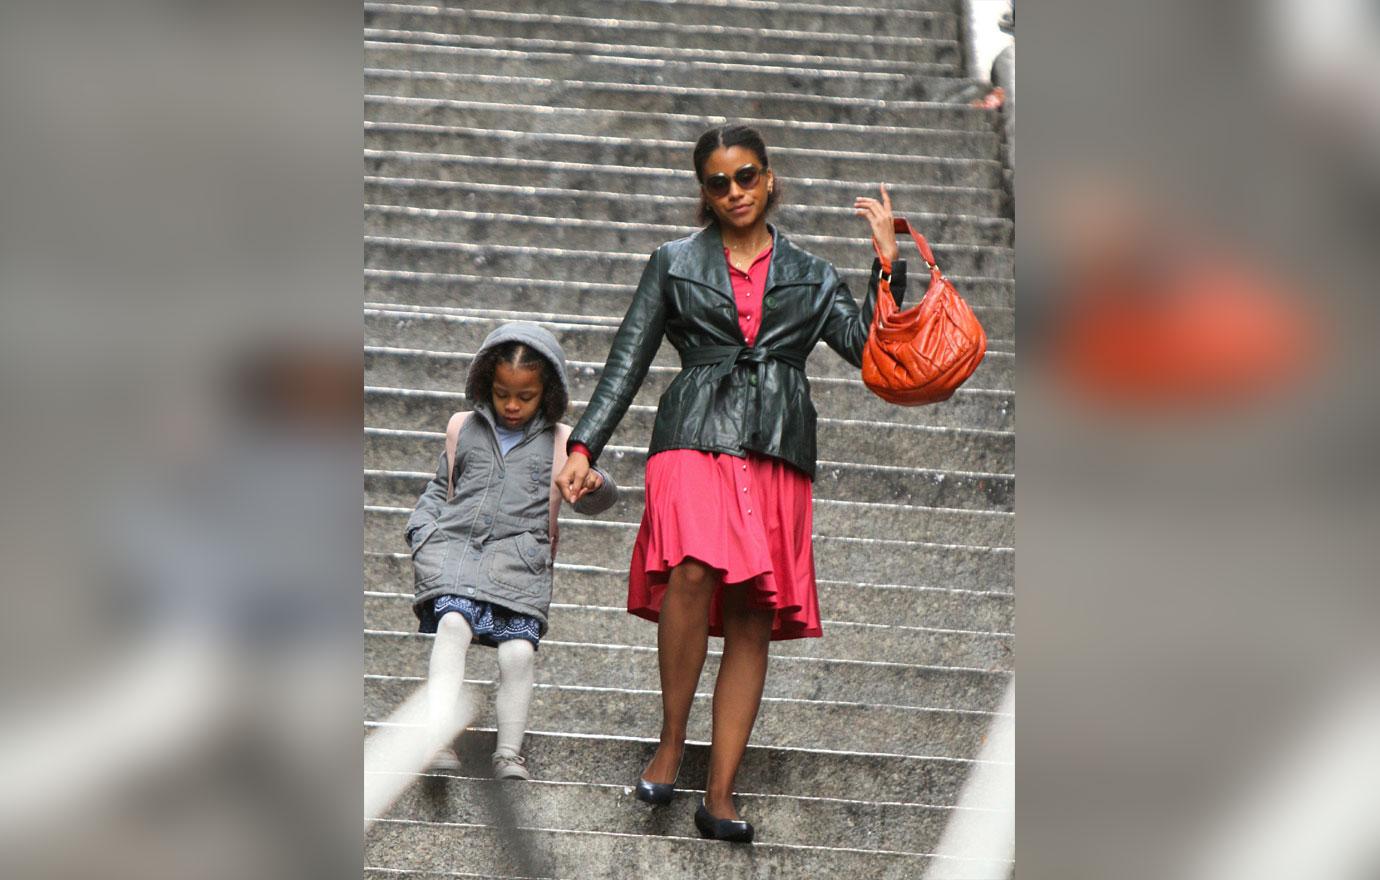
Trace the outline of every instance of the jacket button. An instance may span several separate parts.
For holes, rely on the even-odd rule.
[[[767,308],[771,308],[775,306],[776,299],[774,295],[770,295],[765,298],[764,303]]]
[[[752,375],[749,379],[750,385],[754,386],[758,386],[758,378],[756,375]]]

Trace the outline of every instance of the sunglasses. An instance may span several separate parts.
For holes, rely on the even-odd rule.
[[[704,180],[701,185],[711,197],[722,198],[728,195],[731,190],[731,183],[736,182],[741,189],[748,190],[754,188],[760,180],[761,170],[755,165],[749,164],[741,167],[735,171],[731,178],[723,173],[714,174]]]

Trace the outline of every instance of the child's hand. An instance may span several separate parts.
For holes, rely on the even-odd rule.
[[[596,470],[591,469],[585,479],[583,491],[580,493],[582,498],[584,494],[596,491],[603,485],[603,479]]]
[[[582,453],[576,452],[568,456],[564,467],[556,479],[557,486],[563,497],[567,502],[573,504],[586,493],[586,482],[592,474],[589,461]]]

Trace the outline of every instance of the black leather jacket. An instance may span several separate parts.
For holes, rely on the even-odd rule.
[[[682,447],[742,456],[749,450],[780,458],[814,478],[816,463],[816,416],[804,368],[806,358],[821,339],[853,365],[859,366],[873,316],[880,266],[874,259],[868,292],[861,309],[833,265],[797,247],[771,226],[774,246],[766,282],[763,320],[754,346],[747,346],[742,334],[719,229],[713,224],[693,235],[663,244],[651,255],[627,313],[614,338],[605,368],[587,409],[572,432],[570,444],[581,443],[597,458],[640,387],[664,336],[680,354],[683,367],[659,401],[648,455]],[[899,302],[905,287],[904,261],[896,260],[891,284]]]

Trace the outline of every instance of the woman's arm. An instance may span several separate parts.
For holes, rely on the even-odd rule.
[[[663,287],[666,269],[664,246],[652,254],[644,270],[630,306],[615,336],[600,380],[583,415],[572,432],[567,448],[572,448],[577,443],[587,447],[596,460],[641,386],[663,338],[666,320],[666,308]]]
[[[863,349],[869,335],[879,289],[881,266],[880,260],[874,260],[869,280],[868,291],[861,309],[846,284],[831,267],[825,278],[825,284],[832,285],[828,316],[823,327],[822,339],[852,365],[861,367]],[[906,281],[904,260],[895,260],[893,264],[891,283],[892,292],[899,306],[904,297]]]
[[[830,291],[829,312],[823,328],[822,337],[827,344],[854,366],[861,367],[862,352],[869,335],[879,289],[883,261],[879,258],[874,260],[870,274],[867,294],[860,310],[847,286],[832,268],[824,281]],[[899,259],[899,249],[895,238],[894,219],[890,197],[884,184],[879,187],[882,198],[858,197],[854,204],[854,213],[866,220],[870,227],[874,248],[892,264],[890,283],[893,297],[898,308],[903,301],[906,281],[905,262]]]

